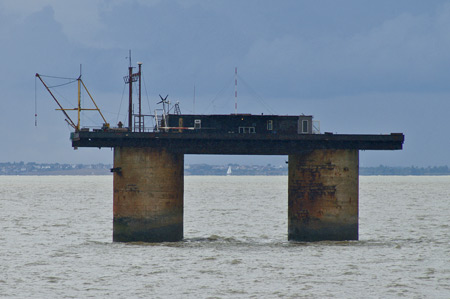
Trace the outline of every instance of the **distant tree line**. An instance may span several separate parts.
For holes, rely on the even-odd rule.
[[[7,162],[5,163],[0,163],[0,175],[110,175],[111,164],[72,164],[21,162]],[[221,165],[199,164],[185,164],[184,169],[185,175],[227,175],[228,169],[231,169],[231,175],[235,176],[240,175],[288,175],[288,165],[286,164],[277,166],[269,164],[265,165],[245,165],[233,164]],[[413,166],[409,167],[396,167],[380,165],[376,167],[360,167],[359,174],[368,176],[373,175],[450,175],[450,170],[448,166],[420,167]]]
[[[228,169],[231,169],[231,175],[235,176],[242,175],[288,175],[288,169],[287,165],[275,166],[270,164],[264,165],[244,165],[234,164],[220,165],[198,164],[193,164],[189,165],[185,165],[185,175],[227,175]]]
[[[91,164],[87,165],[83,164],[71,164],[49,163],[38,163],[32,162],[26,163],[22,162],[14,162],[0,163],[0,175],[94,175],[109,174],[111,165],[107,164]]]
[[[450,170],[448,166],[420,167],[413,166],[409,167],[393,167],[381,165],[377,167],[360,167],[360,175],[450,175]]]

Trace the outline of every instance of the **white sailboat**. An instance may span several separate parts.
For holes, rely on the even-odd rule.
[[[232,173],[231,166],[229,166],[227,172],[227,176],[230,176]]]

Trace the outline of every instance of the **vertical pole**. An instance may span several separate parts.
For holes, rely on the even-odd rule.
[[[235,67],[235,114],[237,114],[237,67]]]
[[[81,77],[81,73],[80,76],[77,80],[78,84],[78,120],[77,124],[76,131],[80,131],[80,127],[81,109]]]
[[[82,70],[82,66],[80,63],[80,74],[78,80],[77,78],[78,88],[78,121],[76,129],[78,131],[80,131],[81,113],[81,82]]]
[[[139,83],[139,133],[143,129],[141,123],[142,125],[141,116],[142,118],[141,113],[141,69],[142,63],[140,62],[138,62],[139,70],[138,69]]]
[[[35,125],[37,128],[37,79],[35,76]]]
[[[129,131],[132,131],[133,127],[132,129],[132,68],[133,67],[129,66],[129,111],[128,115],[129,121],[128,127]]]

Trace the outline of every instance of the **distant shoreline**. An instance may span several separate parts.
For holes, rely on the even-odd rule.
[[[49,175],[61,176],[62,175],[113,175],[110,171],[112,164],[73,164],[21,162],[7,162],[5,163],[0,163],[0,175],[36,176]],[[184,166],[184,172],[186,176],[199,176],[203,175],[214,176],[225,176],[229,167],[231,168],[233,176],[254,176],[258,175],[269,176],[288,176],[288,165],[245,165],[234,164],[220,165],[198,164],[188,164]],[[394,167],[381,165],[376,167],[360,167],[359,176],[441,176],[450,175],[450,170],[448,166],[418,167],[414,166],[408,167]]]

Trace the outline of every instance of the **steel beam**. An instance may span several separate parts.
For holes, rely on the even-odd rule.
[[[254,155],[281,155],[300,154],[306,150],[323,149],[347,149],[370,150],[398,150],[403,148],[404,134],[374,135],[321,134],[287,135],[230,134],[160,133],[143,133],[117,132],[113,131],[81,132],[72,133],[72,146],[77,147],[148,147],[156,149],[165,148],[173,152],[185,154],[209,154]]]

